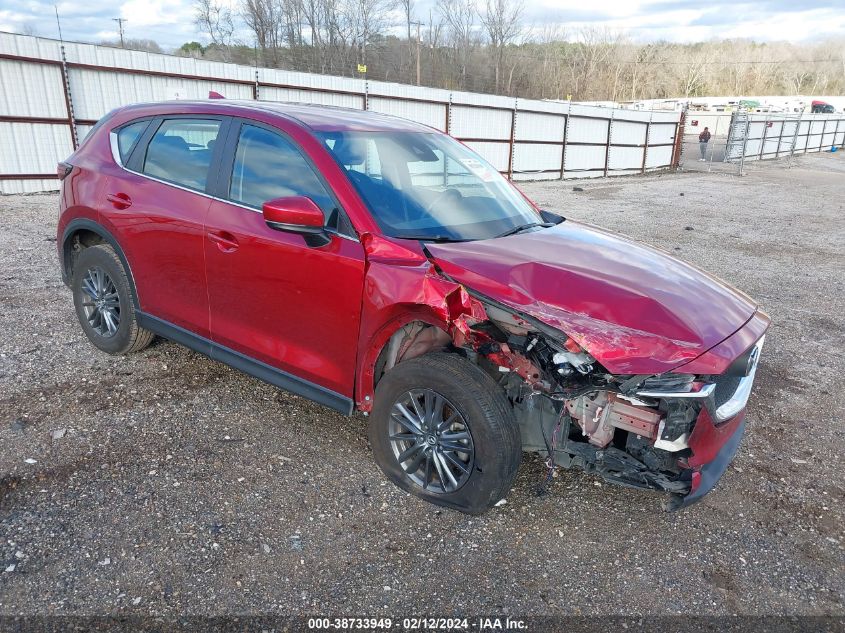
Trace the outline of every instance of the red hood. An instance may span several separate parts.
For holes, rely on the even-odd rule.
[[[663,252],[609,232],[567,220],[554,227],[503,238],[462,243],[427,244],[427,248],[443,271],[456,281],[503,304],[527,314],[571,336],[612,373],[625,374],[663,373],[697,357],[741,328],[757,310],[750,298],[710,275]]]

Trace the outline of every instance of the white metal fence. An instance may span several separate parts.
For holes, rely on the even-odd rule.
[[[4,33],[0,33],[0,194],[57,190],[56,162],[66,158],[98,119],[113,108],[131,103],[179,99],[205,99],[212,90],[230,98],[313,103],[371,110],[411,119],[449,133],[475,150],[506,176],[516,180],[576,178],[638,173],[676,166],[679,153],[679,112],[642,112],[565,103],[520,99],[246,66],[82,44]]]
[[[841,148],[845,147],[845,114],[762,114],[749,114],[743,117],[732,116],[728,129],[728,140],[725,161],[732,162],[758,160],[829,150],[834,147]]]

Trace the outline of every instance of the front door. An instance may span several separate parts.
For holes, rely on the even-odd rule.
[[[354,235],[344,235],[342,230],[329,232],[330,243],[317,247],[309,246],[302,235],[274,230],[265,223],[261,210],[264,201],[287,196],[309,196],[323,211],[328,223],[333,225],[341,212],[334,197],[296,145],[275,128],[245,122],[235,123],[229,138],[237,139],[230,154],[219,195],[229,201],[212,201],[206,221],[205,251],[212,340],[218,344],[348,398],[352,398],[361,307],[365,258],[362,246]]]

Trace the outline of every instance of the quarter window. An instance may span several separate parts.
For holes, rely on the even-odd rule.
[[[330,217],[335,206],[333,200],[304,157],[292,144],[280,135],[260,127],[244,124],[240,131],[229,191],[229,199],[260,210],[264,202],[280,197],[305,196],[310,198]]]
[[[118,149],[121,162],[125,164],[135,144],[150,122],[146,120],[129,124],[121,128],[117,133]]]
[[[148,145],[142,171],[151,176],[201,191],[205,190],[213,147],[220,131],[220,121],[212,120],[180,119],[164,120]]]

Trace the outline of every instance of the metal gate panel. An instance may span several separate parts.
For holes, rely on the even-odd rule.
[[[770,157],[774,157],[778,149],[780,142],[780,138],[767,135],[767,136],[763,144],[763,150],[762,150],[764,158]]]
[[[659,145],[670,144],[674,142],[677,131],[677,123],[652,123],[649,133],[649,143],[653,145]],[[653,150],[650,148],[649,153]]]
[[[68,116],[62,86],[61,70],[58,66],[32,63],[10,60],[0,60],[0,116],[59,118]]]
[[[362,96],[323,92],[318,92],[293,88],[282,88],[261,86],[259,93],[260,101],[277,102],[286,102],[316,104],[359,109],[363,109],[363,100]]]
[[[344,93],[354,93],[363,95],[366,90],[366,80],[359,79],[275,69],[258,68],[260,83],[274,84],[278,87],[298,87],[315,89],[308,92],[329,91]],[[253,68],[253,80],[255,69]]]
[[[559,178],[560,174],[562,152],[561,144],[542,144],[534,143],[528,144],[516,142],[514,149],[513,173],[544,172],[556,172],[552,175]]]
[[[73,99],[74,113],[77,119],[97,120],[112,109],[131,103],[172,100],[177,99],[207,99],[210,91],[216,91],[231,99],[250,99],[252,95],[251,86],[216,81],[185,79],[161,76],[70,68],[68,73]]]
[[[510,155],[510,149],[508,144],[504,143],[477,142],[467,141],[466,145],[481,156],[497,170],[503,173],[507,172]]]
[[[822,133],[823,129],[824,129],[825,121],[821,120],[812,120],[809,130],[810,134],[818,134]]]
[[[426,103],[414,101],[403,101],[387,98],[370,96],[369,101],[369,110],[401,117],[444,131],[446,119],[446,107],[438,103]]]
[[[660,147],[649,147],[646,159],[646,170],[665,168],[671,165],[674,152],[674,146],[662,146]]]
[[[94,125],[79,125],[79,123],[76,127],[77,129],[77,133],[79,142],[81,143],[92,129],[93,129]]]
[[[639,147],[627,147],[611,146],[609,150],[608,161],[608,168],[610,175],[623,175],[626,173],[636,173],[641,172],[643,156],[643,148]]]
[[[759,156],[761,148],[762,140],[761,138],[754,138],[750,137],[746,139],[745,148],[745,160],[756,160]]]
[[[608,141],[608,123],[609,119],[595,119],[572,115],[569,123],[567,143],[585,143],[606,145]]]
[[[451,110],[451,121],[450,134],[458,138],[477,139],[493,139],[510,140],[512,116],[512,111],[452,105]]]
[[[565,177],[590,177],[603,176],[606,156],[606,147],[603,145],[599,146],[581,145],[572,145],[567,147],[565,161]]]
[[[647,123],[618,120],[614,120],[611,127],[611,144],[638,145],[644,145],[646,141],[646,137]],[[636,161],[627,166],[633,167],[637,166]]]
[[[15,151],[0,151],[0,174],[8,175],[19,174],[52,174],[56,172],[57,161],[69,156],[73,151],[69,129],[66,124],[20,123],[0,122],[0,148],[15,148]]]
[[[566,124],[566,119],[563,115],[544,114],[517,111],[515,134],[515,140],[526,140],[543,141],[562,142]]]
[[[766,133],[767,138],[771,137],[774,138],[780,137],[783,132],[785,122],[781,120],[770,120]]]

